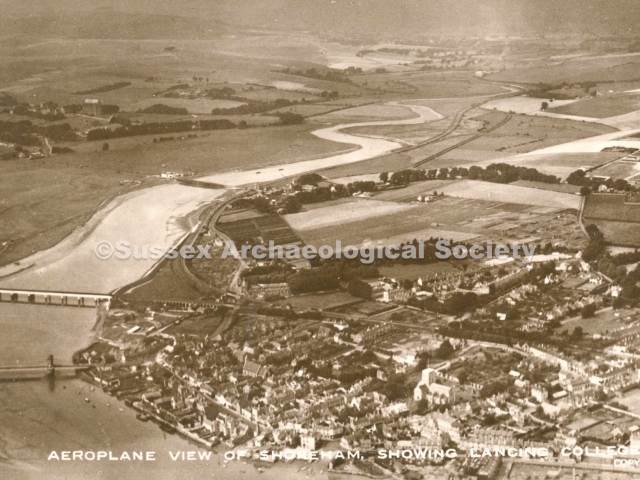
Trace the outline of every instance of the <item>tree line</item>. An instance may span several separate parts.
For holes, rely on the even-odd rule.
[[[175,133],[197,130],[204,130],[202,131],[229,129],[237,128],[237,125],[226,119],[218,119],[214,120],[199,120],[195,121],[185,120],[173,122],[156,122],[141,124],[124,125],[115,129],[101,128],[90,130],[87,134],[87,140],[91,141],[143,135],[149,135]]]

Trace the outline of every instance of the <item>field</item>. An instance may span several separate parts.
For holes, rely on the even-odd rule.
[[[315,309],[322,310],[333,309],[344,305],[363,301],[362,299],[352,296],[345,292],[332,292],[328,293],[296,296],[274,302],[277,305],[290,305],[295,309]]]
[[[442,274],[459,273],[461,262],[457,261],[454,263],[446,261],[444,261],[426,265],[395,265],[391,267],[379,267],[380,274],[387,277],[394,278],[400,281],[407,279],[414,280],[420,277],[424,278],[428,278],[438,274]]]
[[[509,185],[531,188],[545,190],[570,194],[576,194],[580,192],[581,187],[565,183],[559,184],[552,184],[540,182],[528,181],[521,181],[514,182]]]
[[[616,310],[609,309],[599,312],[593,317],[586,319],[579,317],[574,320],[566,321],[558,328],[559,331],[564,330],[572,331],[575,325],[581,326],[585,334],[600,334],[605,335],[627,327],[632,323],[634,316],[634,310]]]
[[[620,195],[595,194],[587,197],[583,217],[586,219],[596,219],[625,222],[640,223],[640,205],[636,204],[629,204],[625,203],[625,195]]]
[[[213,334],[217,329],[221,323],[221,317],[208,317],[204,318],[198,317],[196,318],[187,318],[183,320],[177,325],[173,325],[166,330],[167,335],[180,335],[193,336],[197,338]]]
[[[285,219],[295,230],[305,230],[322,228],[347,223],[365,220],[369,218],[410,212],[416,208],[412,206],[388,202],[383,202],[372,200],[368,200],[356,199],[351,202],[341,204],[337,206],[322,207],[314,209],[310,212],[304,212],[286,215]]]
[[[465,180],[446,186],[441,189],[445,194],[457,197],[473,199],[481,199],[489,201],[504,202],[516,202],[520,204],[543,206],[558,208],[579,208],[580,202],[580,198],[574,195],[550,191],[543,191],[535,189],[510,185],[496,184],[485,182]]]
[[[601,97],[585,99],[580,101],[549,109],[548,112],[575,116],[598,118],[606,118],[626,114],[640,109],[640,96],[636,95],[611,95]]]
[[[613,179],[627,179],[636,175],[640,174],[640,162],[630,161],[619,161],[607,165],[590,172],[589,176],[605,176],[610,177]]]
[[[433,191],[439,191],[444,187],[455,183],[455,180],[429,180],[431,181],[417,182],[411,184],[405,188],[384,191],[375,194],[375,199],[382,201],[405,202],[415,201],[419,195],[433,195]]]
[[[378,105],[366,105],[342,110],[327,114],[327,116],[335,117],[342,121],[343,117],[349,117],[382,118],[398,119],[401,118],[409,118],[415,116],[415,115],[409,108],[400,106]],[[318,120],[321,121],[326,120],[326,117],[319,117]]]
[[[210,114],[213,108],[221,108],[226,109],[243,105],[246,103],[226,100],[216,100],[200,98],[196,99],[172,98],[166,98],[159,97],[155,98],[150,98],[131,103],[127,105],[127,110],[134,111],[143,110],[156,104],[160,104],[175,108],[186,108],[190,114]]]
[[[595,224],[604,235],[605,240],[613,245],[631,247],[640,247],[640,223],[634,223],[611,221],[596,219],[584,219],[584,223],[590,224],[591,223]]]
[[[3,173],[0,177],[0,190],[2,194],[0,201],[0,264],[10,263],[31,253],[54,245],[68,235],[78,226],[86,222],[105,201],[125,192],[153,183],[140,176],[113,171],[101,172],[63,165],[55,165],[43,160],[17,160],[2,162]]]
[[[208,173],[299,161],[304,158],[344,151],[345,145],[320,139],[308,133],[316,126],[306,124],[289,127],[270,127],[241,130],[231,130],[197,133],[197,138],[184,141],[163,142],[156,144],[151,143],[153,136],[141,137],[129,137],[108,141],[114,148],[104,152],[101,148],[103,142],[93,142],[87,145],[94,145],[95,151],[71,154],[49,158],[47,163],[78,166],[83,165],[92,170],[102,171],[106,170],[146,174],[158,174],[166,170],[172,171]]]
[[[640,79],[640,55],[604,55],[599,57],[583,57],[549,65],[519,68],[505,71],[489,76],[491,80],[531,84],[541,83],[557,84],[562,82],[577,83],[589,81],[605,82],[609,81],[614,82]]]
[[[624,394],[621,398],[617,399],[619,403],[620,403],[628,407],[630,412],[636,414],[640,414],[640,389],[634,389]]]
[[[575,213],[557,213],[567,207],[558,208],[546,206],[515,204],[506,202],[468,199],[445,196],[427,204],[399,204],[408,207],[397,213],[382,213],[381,208],[376,206],[366,217],[356,219],[344,214],[352,204],[370,202],[374,205],[386,203],[398,205],[394,202],[383,202],[377,199],[373,200],[347,199],[336,201],[322,207],[318,206],[301,213],[285,216],[288,222],[290,217],[295,216],[295,228],[306,243],[318,246],[326,244],[333,245],[338,238],[344,246],[370,243],[380,240],[385,244],[397,244],[415,239],[443,238],[455,241],[481,240],[488,238],[496,240],[526,242],[539,242],[541,238],[557,239],[568,244],[579,245],[585,241],[577,222]],[[546,191],[513,187],[532,191],[539,196],[567,195]],[[313,223],[315,218],[328,219],[323,222]]]
[[[301,240],[291,229],[289,225],[278,215],[261,215],[249,217],[245,214],[243,219],[232,221],[224,221],[216,224],[217,228],[236,242],[244,243],[247,242],[256,242],[259,237],[266,243],[272,241],[277,245],[283,245],[293,243],[297,243]]]

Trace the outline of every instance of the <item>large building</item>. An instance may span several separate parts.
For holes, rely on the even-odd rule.
[[[426,399],[429,403],[438,405],[451,404],[455,403],[457,396],[457,387],[451,384],[439,376],[437,371],[432,368],[427,368],[422,371],[422,378],[414,390],[414,400],[419,401]]]

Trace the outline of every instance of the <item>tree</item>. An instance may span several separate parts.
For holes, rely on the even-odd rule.
[[[304,122],[304,115],[298,114],[291,112],[282,112],[275,115],[280,119],[281,125],[291,125],[300,124]]]
[[[548,109],[549,105],[548,102],[542,102],[541,106],[541,110],[544,111],[547,109]]]
[[[582,339],[583,335],[583,331],[582,327],[578,326],[576,326],[570,337],[571,341],[578,341]]]
[[[109,150],[110,147],[108,143],[104,143],[102,147],[102,150],[105,151]]]
[[[246,121],[245,120],[241,120],[238,124],[238,128],[240,129],[244,129],[248,128],[248,125]]]
[[[348,293],[354,296],[362,298],[367,300],[371,299],[372,293],[373,292],[372,287],[367,283],[356,279],[349,281],[348,288]]]
[[[446,359],[450,357],[454,352],[454,348],[453,347],[448,339],[445,339],[441,344],[436,351],[436,356],[441,359]]]
[[[581,313],[582,318],[590,318],[594,316],[596,311],[596,307],[594,303],[583,306]],[[575,327],[578,328],[580,327]]]
[[[591,193],[591,189],[590,188],[586,186],[582,186],[580,189],[580,195],[582,196],[586,196],[590,194]]]
[[[388,172],[382,172],[381,174],[380,172],[379,178],[381,182],[386,183],[388,182],[389,176]]]
[[[423,400],[418,401],[416,405],[416,412],[414,412],[418,415],[425,415],[430,412],[430,407],[429,402],[425,399],[421,399]]]

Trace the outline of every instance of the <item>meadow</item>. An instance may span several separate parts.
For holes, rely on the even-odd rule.
[[[636,94],[631,95],[611,95],[600,97],[584,99],[579,101],[547,110],[552,113],[597,118],[606,118],[626,114],[640,109],[640,96]]]
[[[611,177],[613,179],[625,179],[640,174],[640,162],[630,161],[618,161],[596,169],[590,173],[590,175],[605,176]]]
[[[612,245],[617,246],[633,247],[635,248],[640,247],[640,223],[633,223],[617,221],[611,221],[599,219],[584,219],[584,223],[591,224],[595,224],[603,234],[605,240]]]
[[[636,204],[629,204],[625,203],[625,195],[594,194],[587,197],[583,215],[584,219],[595,219],[615,221],[640,223],[640,205]]]
[[[227,170],[294,162],[344,151],[350,146],[320,139],[308,133],[318,127],[309,124],[284,127],[274,126],[258,128],[203,132],[196,132],[197,138],[181,141],[153,143],[153,138],[158,136],[128,137],[109,141],[109,151],[102,151],[103,141],[83,143],[84,151],[50,158],[48,162],[54,165],[83,165],[87,168],[100,171],[104,170],[156,175],[166,170],[184,172],[215,173]]]
[[[613,82],[636,80],[640,77],[640,54],[632,55],[611,55],[582,57],[561,62],[555,62],[549,65],[539,65],[532,67],[525,67],[506,70],[489,76],[490,79],[499,81],[532,84],[540,83],[557,84],[562,82],[577,83],[588,81]]]
[[[575,195],[551,191],[544,191],[536,189],[506,184],[497,184],[486,182],[465,180],[446,186],[441,189],[446,195],[457,197],[500,202],[511,202],[520,204],[531,205],[544,206],[556,208],[578,208],[580,204],[580,198]]]

